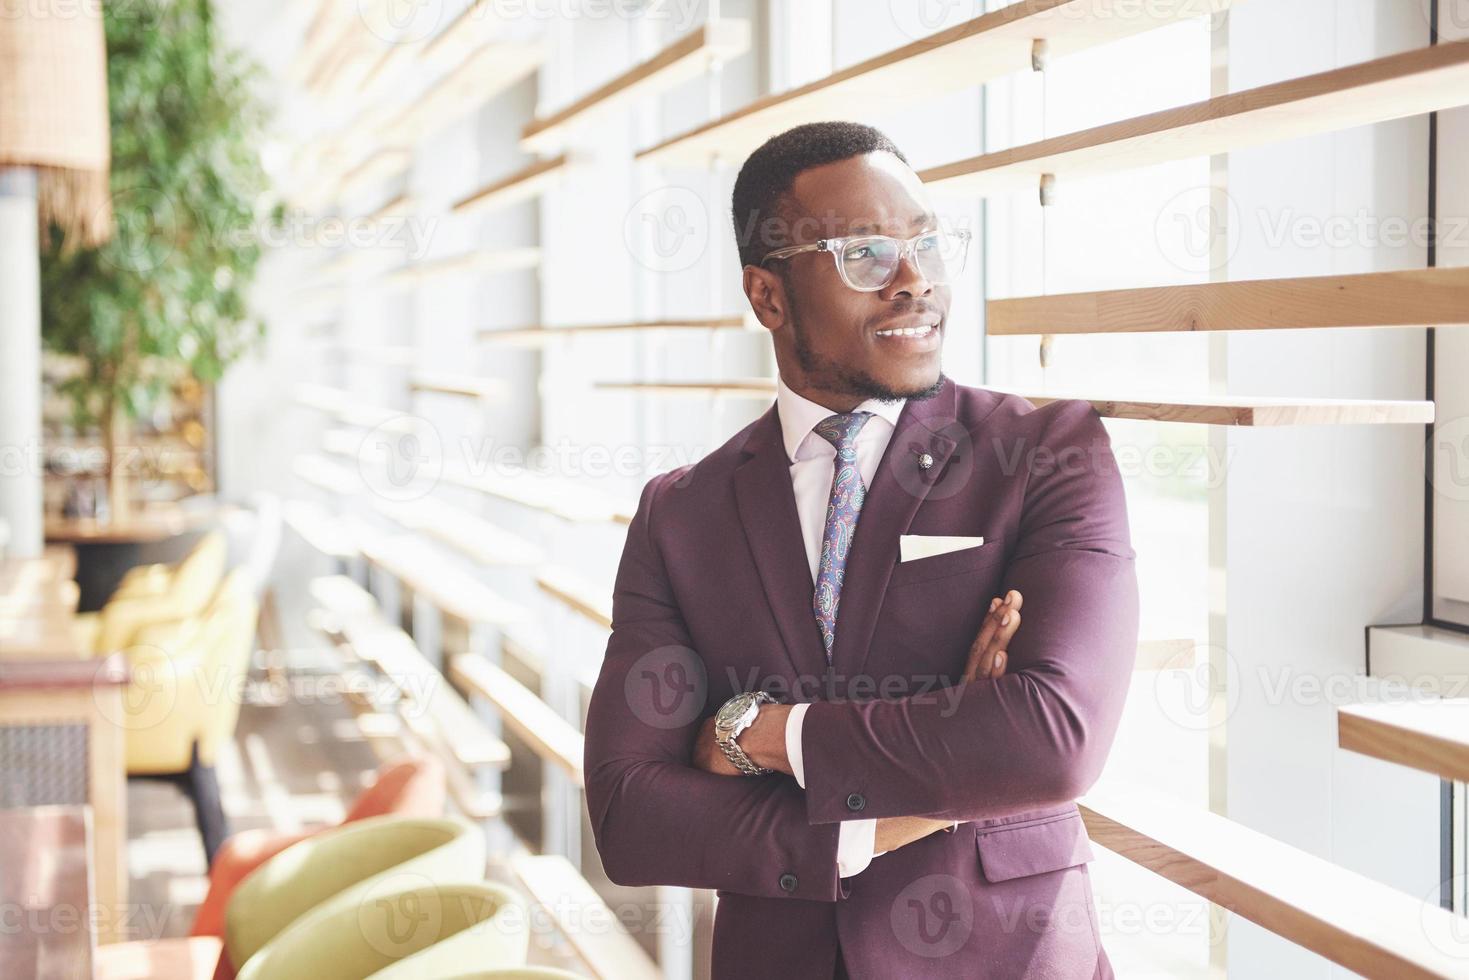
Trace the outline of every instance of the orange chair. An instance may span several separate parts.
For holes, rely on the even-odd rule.
[[[388,814],[409,817],[437,817],[443,815],[446,798],[446,779],[443,764],[433,756],[402,756],[379,767],[375,782],[357,797],[344,818],[343,823]],[[236,886],[254,869],[287,847],[324,829],[318,829],[291,834],[267,830],[244,831],[228,838],[220,848],[209,868],[210,885],[189,932],[191,936],[222,936],[225,908]]]

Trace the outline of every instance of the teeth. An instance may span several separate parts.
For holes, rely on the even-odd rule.
[[[913,336],[918,337],[925,336],[934,329],[934,325],[923,325],[923,326],[907,328],[883,330],[877,332],[877,336]]]

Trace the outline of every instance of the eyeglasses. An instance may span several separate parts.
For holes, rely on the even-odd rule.
[[[842,281],[850,288],[859,291],[874,291],[884,288],[894,280],[903,260],[911,256],[920,273],[933,284],[946,284],[964,268],[971,231],[962,230],[929,230],[906,240],[880,235],[866,235],[822,239],[812,243],[774,249],[761,260],[762,265],[772,259],[783,258],[806,251],[821,251],[831,253]]]

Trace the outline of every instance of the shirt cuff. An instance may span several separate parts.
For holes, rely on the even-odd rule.
[[[871,818],[840,822],[837,852],[838,877],[847,877],[857,874],[866,869],[874,855],[876,820]]]
[[[805,781],[802,751],[802,739],[803,718],[810,705],[810,702],[801,702],[794,705],[788,714],[785,730],[785,744],[789,763],[798,786],[805,789]]]

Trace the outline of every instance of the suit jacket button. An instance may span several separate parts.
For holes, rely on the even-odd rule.
[[[846,799],[846,804],[849,810],[854,811],[861,811],[865,806],[865,797],[859,793],[852,793]]]
[[[780,876],[779,884],[782,889],[788,892],[794,892],[798,886],[798,878],[793,874],[789,873],[785,873]]]

